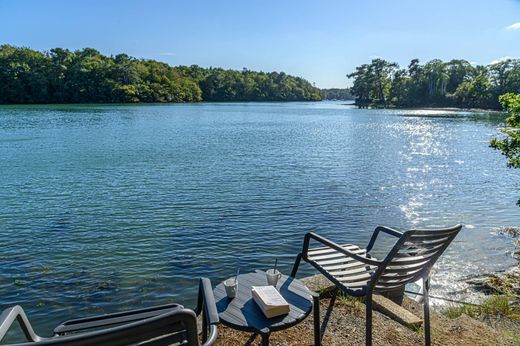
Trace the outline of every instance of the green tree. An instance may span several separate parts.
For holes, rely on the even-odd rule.
[[[353,85],[351,89],[352,94],[356,96],[356,104],[363,106],[368,106],[371,102],[371,96],[372,82],[369,70],[369,65],[364,63],[363,65],[356,67],[356,71],[352,73],[347,75],[347,78],[354,78]]]
[[[501,95],[505,93],[509,74],[513,66],[513,59],[505,59],[507,60],[497,62],[492,64],[488,68],[489,72],[491,81],[495,86],[495,90],[497,94]]]
[[[79,102],[198,102],[203,100],[210,101],[290,101],[321,100],[320,91],[304,79],[277,72],[268,73],[252,71],[245,69],[241,71],[212,68],[207,69],[194,65],[173,67],[161,62],[150,60],[136,59],[124,54],[119,54],[114,57],[105,56],[93,48],[87,48],[72,52],[66,49],[56,48],[44,53],[3,44],[0,48],[0,103],[56,103]]]
[[[500,101],[505,110],[509,113],[509,117],[506,120],[506,125],[501,131],[505,137],[501,138],[495,138],[491,140],[490,145],[493,148],[501,151],[503,155],[505,155],[507,159],[507,165],[511,168],[520,168],[520,94],[509,93],[504,95],[500,96]],[[520,207],[520,199],[517,203]]]
[[[460,106],[468,108],[490,108],[493,103],[493,93],[491,84],[488,75],[487,70],[481,68],[481,72],[471,81],[461,83],[455,92],[454,96]]]
[[[403,69],[399,69],[394,73],[391,84],[390,93],[390,101],[393,105],[400,106],[406,106],[409,102],[409,93],[410,77],[407,76],[407,71]]]
[[[466,60],[456,59],[446,62],[436,59],[429,61],[425,65],[421,65],[418,59],[413,59],[408,66],[407,70],[399,69],[396,64],[389,63],[381,59],[374,59],[371,63],[358,66],[356,71],[346,76],[354,79],[351,91],[356,97],[356,103],[360,106],[386,106],[409,107],[431,106],[473,107],[492,109],[501,109],[498,96],[509,92],[520,93],[520,59],[510,59],[487,66],[473,66]]]
[[[504,108],[510,115],[506,120],[506,126],[501,131],[504,135],[503,139],[495,138],[491,140],[491,147],[500,150],[507,158],[508,167],[516,168],[520,168],[520,94],[510,93],[500,96],[500,101]]]
[[[446,71],[446,67],[445,63],[438,59],[435,59],[428,62],[424,67],[424,71],[427,77],[428,93],[429,102],[438,104],[442,103],[442,99],[446,94],[446,89],[449,77]]]
[[[425,74],[423,66],[420,63],[419,59],[412,59],[408,67],[408,73],[409,79],[407,84],[408,90],[406,100],[407,102],[402,106],[417,106],[425,104],[426,94],[427,92],[425,80]]]
[[[371,80],[372,90],[371,90],[373,97],[374,101],[378,104],[385,105],[387,104],[387,99],[390,93],[391,79],[392,74],[398,67],[397,63],[392,63],[382,59],[374,59],[369,66],[369,75]]]
[[[448,76],[448,79],[446,87],[446,92],[452,95],[460,84],[471,79],[474,74],[474,68],[468,61],[460,59],[454,59],[446,63],[446,72]]]

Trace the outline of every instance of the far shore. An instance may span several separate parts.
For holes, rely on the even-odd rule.
[[[262,103],[266,104],[271,103],[286,103],[315,102],[338,101],[347,102],[350,100],[331,100],[309,101],[300,100],[298,101],[209,101],[187,102],[132,102],[120,103],[102,102],[98,103],[94,102],[82,103],[10,103],[0,104],[0,107],[5,106],[121,106],[158,105],[185,105],[208,104],[229,104],[252,103]],[[384,108],[374,107],[368,107],[368,109],[411,110],[429,110],[436,111],[459,112],[491,113],[500,114],[505,113],[504,111],[493,109],[470,108],[448,107],[433,107],[388,107]],[[341,103],[338,105],[357,107],[353,100],[352,103]]]
[[[458,112],[462,111],[467,112],[475,112],[482,113],[480,112],[495,113],[505,113],[501,110],[491,109],[472,108],[452,107],[436,107],[426,106],[424,107],[388,107],[386,108],[370,107],[367,109],[386,109],[409,110],[424,110],[447,111],[454,111]],[[340,105],[347,106],[358,106],[354,103],[344,103]]]

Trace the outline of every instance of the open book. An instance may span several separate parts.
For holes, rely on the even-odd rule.
[[[253,299],[257,304],[263,312],[266,317],[270,318],[282,315],[289,313],[289,305],[279,292],[277,291],[275,287],[270,285],[268,286],[252,286],[252,293]]]

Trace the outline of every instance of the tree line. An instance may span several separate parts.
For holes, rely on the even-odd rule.
[[[327,89],[320,89],[321,97],[324,100],[354,100],[355,98],[351,93],[349,88],[331,88]]]
[[[241,71],[218,68],[203,68],[195,65],[173,67],[165,63],[152,60],[138,59],[122,54],[107,57],[91,47],[73,51],[56,47],[48,52],[36,51],[28,48],[0,45],[0,104],[19,103],[84,103],[99,102],[116,103],[139,102],[188,102],[211,101],[313,101],[321,99],[320,90],[304,79],[288,75],[282,72],[258,72],[245,69]]]
[[[398,64],[381,59],[374,59],[369,63],[356,67],[356,71],[346,76],[354,79],[351,92],[356,98],[356,104],[362,107],[366,106],[385,107],[416,107],[420,106],[501,109],[499,96],[508,93],[520,93],[520,59],[506,59],[486,66],[480,65],[474,66],[466,60],[456,59],[445,62],[437,58],[421,65],[418,59],[413,59],[406,68],[400,68]]]

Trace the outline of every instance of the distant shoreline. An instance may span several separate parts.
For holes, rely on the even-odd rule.
[[[426,110],[447,111],[456,111],[477,112],[500,113],[504,113],[504,111],[493,109],[472,108],[452,107],[434,107],[428,106],[430,107],[400,107],[378,108],[368,108],[371,109],[386,109],[409,110]],[[349,103],[351,104],[344,103],[343,106],[353,106],[357,107],[356,103]]]
[[[42,106],[61,105],[65,106],[78,105],[111,105],[116,106],[123,105],[127,106],[128,105],[186,105],[209,104],[233,104],[256,103],[262,104],[277,103],[311,103],[315,102],[317,103],[331,101],[344,101],[342,100],[286,100],[288,101],[282,100],[277,101],[273,100],[266,101],[262,100],[252,100],[248,101],[208,101],[186,102],[89,102],[67,103],[0,103],[0,107],[5,106]],[[349,104],[343,104],[346,105],[351,105]]]
[[[73,51],[61,48],[54,48],[49,51],[38,51],[28,48],[2,44],[0,48],[0,65],[6,72],[2,76],[0,87],[0,104],[79,103],[138,103],[142,102],[187,103],[203,101],[239,101],[248,100],[271,101],[317,101],[322,99],[321,90],[303,78],[276,71],[271,72],[255,71],[245,68],[237,70],[214,67],[205,68],[196,65],[186,66],[172,66],[164,62],[148,59],[138,59],[125,54],[120,54],[107,56],[92,48],[85,48]],[[23,66],[23,73],[8,67],[14,62],[18,66]]]
[[[96,103],[92,102],[82,103],[8,103],[0,104],[0,107],[5,106],[134,106],[151,105],[149,106],[164,105],[186,105],[209,104],[237,104],[258,103],[262,104],[277,103],[302,103],[315,102],[317,103],[331,101],[344,102],[348,102],[348,100],[322,100],[318,101],[209,101],[187,102],[134,102],[118,103],[104,102]],[[469,108],[447,107],[394,107],[384,108],[370,107],[367,109],[392,110],[427,110],[436,111],[459,112],[492,113],[499,114],[504,113],[504,111],[492,109]],[[344,106],[357,107],[355,103],[339,103],[339,105]]]

